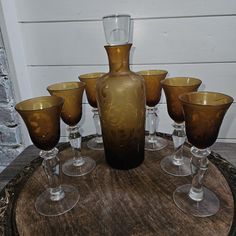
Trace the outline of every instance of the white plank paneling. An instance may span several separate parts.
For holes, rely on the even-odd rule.
[[[231,96],[236,100],[235,84],[236,72],[236,63],[224,63],[220,64],[216,63],[212,63],[208,64],[198,64],[156,65],[135,65],[131,66],[132,71],[137,71],[145,69],[164,69],[169,71],[167,77],[182,76],[187,76],[196,77],[202,80],[202,85],[199,90],[204,90],[215,91],[225,93]],[[108,66],[43,66],[35,67],[29,67],[30,82],[32,88],[32,92],[34,96],[47,95],[46,87],[50,84],[59,82],[70,81],[78,80],[78,75],[80,74],[101,71],[108,72]],[[159,103],[165,103],[164,95]]]
[[[4,47],[2,36],[1,29],[0,32],[0,47]]]
[[[226,138],[231,139],[235,139],[236,141],[236,103],[234,102],[229,109],[226,114],[222,124],[221,127],[218,138],[222,139]]]
[[[106,45],[101,18],[105,15],[115,13],[129,13],[133,19],[133,46],[131,54],[131,61],[133,71],[145,69],[165,69],[169,71],[168,77],[179,76],[191,76],[201,78],[203,83],[199,90],[208,90],[222,92],[236,98],[235,83],[236,71],[236,47],[234,47],[236,40],[236,0],[202,0],[196,1],[178,0],[168,0],[164,1],[158,0],[137,1],[133,0],[127,1],[122,0],[116,1],[102,0],[97,3],[90,0],[85,1],[71,0],[67,1],[59,0],[0,0],[5,7],[2,16],[3,21],[7,20],[8,25],[15,26],[9,29],[10,34],[9,41],[10,48],[17,48],[17,38],[23,45],[23,50],[13,58],[13,63],[16,63],[18,67],[26,64],[30,76],[25,78],[20,74],[17,78],[17,83],[26,87],[20,91],[20,96],[25,99],[28,91],[33,97],[47,94],[46,87],[50,84],[65,81],[78,80],[78,75],[80,74],[98,71],[107,71],[107,56],[103,46]],[[219,136],[220,140],[236,140],[236,104],[234,103],[228,112],[222,125]],[[81,126],[83,135],[95,133],[92,117],[91,108],[84,99],[84,111]],[[166,110],[165,97],[163,95],[160,104],[160,121],[158,131],[172,133],[171,121]],[[62,137],[66,137],[64,123],[62,129]],[[16,31],[17,37],[11,32]],[[18,62],[21,56],[23,61]]]
[[[78,76],[82,74],[96,72],[108,72],[108,66],[53,66],[33,67],[29,66],[28,69],[30,75],[31,81],[31,85],[34,96],[37,96],[44,95],[48,94],[46,90],[47,86],[54,83],[58,83],[68,81],[79,81]]]
[[[50,21],[73,20],[100,19],[105,15],[117,13],[129,13],[134,18],[158,17],[189,16],[213,15],[236,14],[236,2],[233,0],[228,0],[224,1],[220,0],[200,0],[196,1],[182,0],[164,0],[166,1],[158,0],[148,0],[144,1],[130,0],[129,1],[123,0],[116,1],[108,0],[101,0],[98,2],[91,0],[84,1],[72,0],[67,1],[61,0],[15,0],[18,11],[18,21]]]
[[[26,64],[23,45],[20,29],[18,24],[16,20],[16,11],[14,3],[12,0],[7,1],[5,0],[0,0],[0,29],[1,29],[5,47],[8,59],[8,63],[10,70],[10,76],[13,83],[16,99],[24,99],[28,98],[32,96],[30,87],[27,85],[29,84],[28,79],[28,72],[26,68]]]
[[[133,47],[131,61],[134,64],[171,63],[187,63],[210,62],[223,62],[236,61],[236,47],[229,47],[236,42],[235,26],[236,28],[236,16],[230,17],[213,17],[209,18],[205,17],[197,18],[162,19],[156,20],[152,19],[144,20],[136,20],[134,23]],[[89,22],[69,22],[52,23],[22,24],[22,34],[27,62],[27,65],[99,65],[108,63],[105,51],[103,47],[105,40],[101,21],[91,21]]]
[[[0,30],[1,30],[4,42],[4,46],[6,51],[8,62],[9,72],[9,76],[13,85],[14,89],[14,95],[17,103],[20,100],[26,99],[32,97],[32,96],[26,63],[22,39],[20,29],[16,17],[16,10],[15,5],[13,0],[0,0]],[[22,126],[22,139],[25,146],[29,145],[30,141],[27,130],[23,124],[22,120],[19,121]]]
[[[236,63],[222,64],[202,64],[168,65],[136,65],[131,67],[135,71],[146,69],[165,69],[169,71],[168,77],[177,76],[194,76],[202,79],[203,83],[199,90],[215,91],[225,93],[234,97],[235,99],[235,88],[234,83],[236,75]],[[29,71],[31,78],[31,86],[33,89],[34,96],[47,95],[46,87],[51,83],[67,81],[73,80],[77,80],[79,74],[80,74],[98,71],[107,71],[107,66],[51,66],[45,67],[29,67]],[[236,104],[234,103],[230,108],[222,125],[219,136],[222,140],[226,138],[232,141],[236,136]],[[168,133],[172,133],[171,121],[166,110],[165,97],[163,93],[159,106],[160,112],[160,122],[158,131]],[[83,130],[82,134],[86,135],[94,133],[95,129],[93,124],[91,108],[88,104],[84,104],[84,114],[81,123]],[[65,136],[65,130],[63,127],[62,132],[62,136]],[[83,102],[87,102],[85,98]]]

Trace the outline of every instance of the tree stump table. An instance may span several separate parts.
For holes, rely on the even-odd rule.
[[[191,177],[174,177],[163,172],[160,168],[160,160],[174,150],[169,135],[161,135],[169,140],[169,145],[164,150],[153,152],[145,152],[145,160],[142,165],[137,168],[127,171],[114,170],[107,165],[104,159],[104,152],[89,150],[86,146],[86,138],[83,144],[83,153],[97,161],[97,168],[91,173],[81,177],[68,177],[62,174],[62,183],[76,186],[80,194],[79,202],[72,210],[60,216],[52,217],[41,216],[35,210],[34,204],[37,197],[46,187],[47,180],[41,165],[41,160],[35,151],[36,159],[11,181],[5,188],[5,195],[1,197],[7,201],[4,212],[4,229],[5,235],[22,235],[26,236],[51,235],[109,235],[114,236],[119,235],[123,236],[130,235],[181,235],[202,236],[207,235],[222,236],[235,234],[235,208],[234,204],[236,193],[236,169],[217,154],[213,153],[209,156],[210,164],[203,184],[214,191],[220,199],[220,210],[216,215],[204,218],[198,218],[184,213],[176,207],[171,196],[178,186],[191,182]],[[59,145],[60,153],[60,158],[63,163],[72,153],[68,144]],[[185,155],[190,155],[189,145],[186,144],[184,148]]]

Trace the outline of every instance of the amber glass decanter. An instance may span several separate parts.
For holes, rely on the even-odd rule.
[[[145,86],[143,78],[139,75],[129,70],[129,52],[132,44],[123,44],[125,45],[105,46],[109,60],[109,73],[104,75],[97,81],[96,94],[102,130],[106,162],[112,167],[116,169],[129,169],[137,167],[143,162],[144,158],[145,125]]]

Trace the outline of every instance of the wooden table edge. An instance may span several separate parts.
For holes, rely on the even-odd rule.
[[[39,156],[35,156],[35,158],[29,164],[25,165],[21,171],[14,177],[10,180],[8,184],[0,191],[0,232],[3,231],[5,235],[19,235],[17,229],[15,219],[15,215],[14,208],[20,191],[24,185],[33,173],[36,168],[42,164],[42,160]],[[229,233],[229,235],[236,235],[236,209],[235,205],[236,199],[236,168],[230,163],[226,160],[220,155],[213,151],[208,157],[209,161],[215,165],[220,171],[226,180],[231,190],[234,202],[234,214],[233,219]],[[61,143],[57,146],[59,150],[62,150],[70,145],[67,143]],[[168,134],[158,133],[158,135],[167,139],[171,141],[171,136]],[[83,138],[83,143],[89,139],[95,135],[90,135]],[[184,143],[188,148],[192,146],[188,143]],[[26,148],[32,147],[32,145]]]

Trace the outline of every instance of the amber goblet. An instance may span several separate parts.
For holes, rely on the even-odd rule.
[[[61,98],[49,96],[44,96],[23,101],[17,104],[15,108],[19,114],[20,114],[26,125],[31,139],[35,146],[41,149],[40,155],[43,159],[42,165],[48,178],[50,187],[40,194],[36,200],[35,205],[37,212],[45,216],[54,216],[63,214],[73,208],[79,200],[79,195],[77,189],[68,185],[60,185],[60,162],[57,154],[59,150],[55,147],[59,140],[60,136],[60,115],[63,104],[63,99]]]
[[[85,157],[81,155],[81,135],[79,131],[79,127],[78,124],[81,119],[82,115],[82,98],[85,86],[85,83],[81,82],[62,82],[64,83],[59,83],[48,86],[47,89],[51,95],[62,97],[64,100],[64,104],[62,108],[61,117],[64,122],[68,125],[69,137],[70,144],[73,151],[73,158],[67,161],[62,165],[62,169],[63,173],[69,176],[81,176],[86,174],[90,172],[95,168],[96,164],[94,160],[89,157]]]
[[[203,186],[203,179],[208,167],[208,161],[207,157],[211,152],[209,148],[216,140],[224,117],[228,109],[233,102],[233,98],[225,94],[213,92],[194,92],[183,94],[179,97],[182,104],[185,118],[186,132],[188,140],[193,146],[191,149],[192,157],[191,164],[195,171],[191,185],[188,184],[178,187],[175,191],[173,196],[175,204],[183,211],[194,216],[203,217],[214,215],[219,209],[220,202],[217,196],[209,189]]]
[[[97,106],[96,93],[96,85],[97,79],[98,79],[106,73],[100,72],[96,72],[94,73],[83,74],[79,76],[79,79],[86,84],[85,89],[88,101],[91,106],[92,106],[93,118],[96,130],[96,136],[88,141],[87,144],[88,147],[93,150],[104,150],[102,135],[101,128],[100,120]]]
[[[174,77],[161,81],[166,97],[167,107],[169,116],[174,120],[172,138],[174,146],[174,152],[170,155],[166,156],[161,162],[161,166],[162,170],[171,175],[178,176],[187,176],[191,174],[190,162],[190,158],[183,155],[183,145],[186,139],[185,127],[184,122],[184,117],[181,104],[178,98],[179,95],[184,93],[189,92],[197,91],[202,82],[199,79],[187,77]]]
[[[161,96],[161,91],[162,87],[160,82],[165,79],[166,76],[168,72],[164,70],[146,70],[144,71],[139,71],[138,74],[142,76],[144,78],[146,91],[146,100],[147,116],[148,132],[149,130],[148,135],[145,136],[145,150],[152,151],[160,150],[167,146],[167,142],[166,140],[162,138],[157,136],[156,131],[157,133],[157,123],[158,119],[157,112],[157,106],[155,106],[159,103]]]

